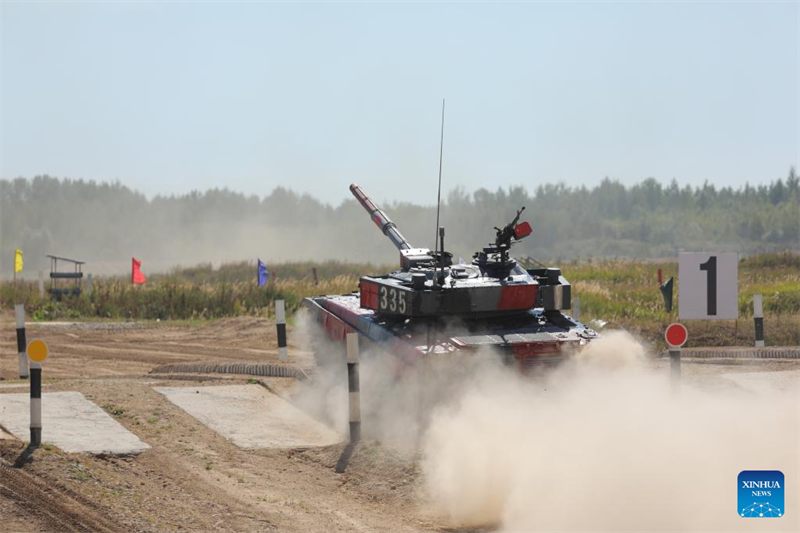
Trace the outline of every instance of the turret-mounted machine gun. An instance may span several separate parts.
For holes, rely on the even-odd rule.
[[[518,210],[514,219],[502,229],[495,226],[496,236],[494,244],[484,248],[482,252],[476,252],[474,260],[488,275],[498,278],[504,278],[508,276],[517,264],[515,260],[510,258],[510,249],[512,245],[532,233],[531,225],[527,222],[518,223],[520,217],[525,208],[524,206]]]

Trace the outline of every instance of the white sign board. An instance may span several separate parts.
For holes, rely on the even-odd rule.
[[[738,319],[738,255],[734,252],[711,253],[707,252],[681,252],[679,256],[679,270],[678,274],[679,290],[679,319]]]

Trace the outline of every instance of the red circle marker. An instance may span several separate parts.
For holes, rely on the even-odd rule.
[[[668,345],[675,347],[680,347],[688,340],[688,332],[685,326],[679,323],[675,323],[668,326],[665,332],[665,339]]]

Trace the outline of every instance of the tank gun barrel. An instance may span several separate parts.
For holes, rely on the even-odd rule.
[[[383,211],[379,209],[357,184],[353,183],[350,187],[350,191],[369,214],[371,219],[392,242],[396,246],[398,250],[405,250],[412,249],[412,246],[397,229],[395,223],[390,220]]]

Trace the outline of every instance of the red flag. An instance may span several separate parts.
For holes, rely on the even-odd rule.
[[[132,258],[132,277],[131,279],[133,284],[141,284],[145,282],[146,278],[144,274],[140,271],[141,265],[141,261],[137,260],[136,258]]]

